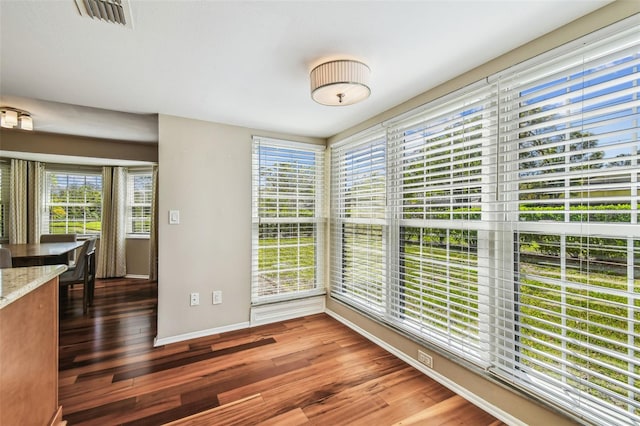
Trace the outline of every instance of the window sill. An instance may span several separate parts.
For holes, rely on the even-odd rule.
[[[126,237],[126,239],[131,239],[148,240],[150,239],[150,235],[146,234],[127,234]]]

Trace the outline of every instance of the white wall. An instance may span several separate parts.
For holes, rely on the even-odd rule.
[[[323,144],[325,140],[304,138],[182,118],[160,115],[159,120],[159,218],[158,341],[168,341],[217,329],[224,329],[249,322],[250,313],[251,249],[251,157],[252,135],[258,135]],[[180,210],[180,225],[168,225],[168,210]],[[223,302],[220,306],[211,303],[212,290],[222,290]],[[189,292],[200,292],[200,306],[189,307]]]

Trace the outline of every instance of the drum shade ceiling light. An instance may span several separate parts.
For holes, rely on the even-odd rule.
[[[368,98],[371,92],[369,85],[370,70],[368,66],[361,62],[353,60],[334,60],[317,66],[310,72],[311,90],[311,95],[314,101],[324,105],[333,106],[344,106],[354,104]]]

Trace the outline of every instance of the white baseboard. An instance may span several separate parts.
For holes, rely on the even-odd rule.
[[[316,314],[325,312],[325,295],[301,299],[278,302],[270,304],[254,306],[251,309],[251,326],[255,326],[272,323],[304,316]]]
[[[510,425],[526,426],[526,424],[517,418],[492,404],[446,377],[435,371],[426,367],[426,366],[382,340],[331,310],[326,309],[325,313],[389,352],[436,381],[503,422]]]
[[[233,324],[225,326],[192,332],[161,338],[154,338],[154,347],[212,335],[226,332],[233,331],[275,322],[321,313],[325,312],[325,300],[324,296],[316,296],[303,299],[281,302],[253,307],[251,309],[251,321]]]
[[[250,322],[243,322],[241,323],[233,324],[221,327],[202,330],[158,339],[157,336],[154,340],[154,347],[156,347],[164,345],[202,337],[210,336],[216,334],[248,328],[250,327]]]
[[[149,275],[128,274],[127,274],[126,273],[125,278],[140,279],[149,279]]]

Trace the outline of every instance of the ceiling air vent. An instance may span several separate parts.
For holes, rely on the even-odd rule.
[[[88,17],[94,19],[101,20],[107,23],[119,24],[129,28],[133,28],[131,16],[130,7],[128,0],[75,0],[76,5],[81,16]]]

